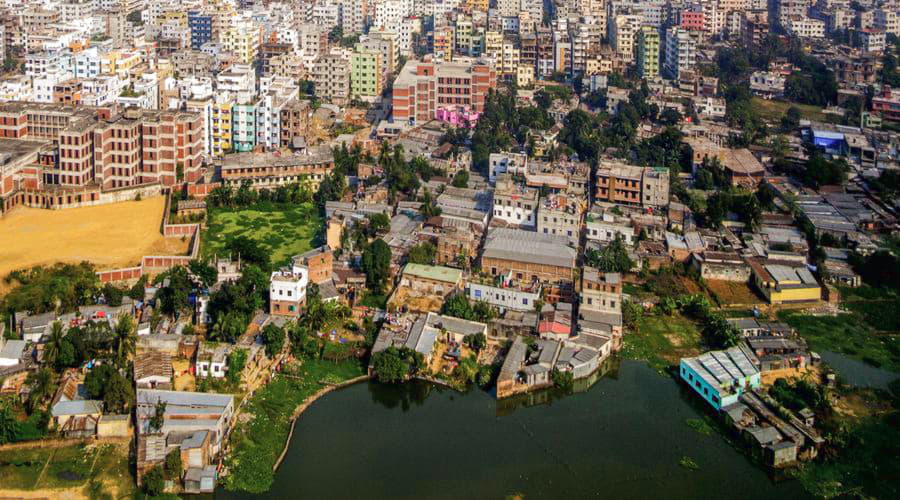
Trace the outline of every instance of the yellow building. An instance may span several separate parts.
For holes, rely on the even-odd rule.
[[[106,74],[114,74],[121,79],[127,79],[130,71],[143,62],[140,52],[131,52],[129,53],[117,51],[112,51],[101,55],[101,73]]]
[[[817,301],[821,299],[821,287],[812,274],[802,263],[790,261],[770,261],[755,259],[748,259],[752,273],[751,278],[755,286],[766,298],[769,303],[774,304]]]
[[[212,132],[211,136],[212,138],[211,153],[214,158],[221,158],[233,149],[232,140],[232,109],[234,105],[234,98],[228,93],[217,95],[215,101],[212,105],[212,115],[211,122]]]
[[[520,63],[517,68],[516,79],[517,86],[520,88],[526,88],[532,86],[535,80],[535,73],[534,66],[530,64],[522,64]]]
[[[243,22],[227,29],[222,35],[222,44],[224,50],[233,54],[238,62],[245,64],[253,64],[258,53],[260,40],[260,27],[250,22]]]

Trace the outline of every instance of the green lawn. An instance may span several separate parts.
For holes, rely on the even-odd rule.
[[[334,383],[363,375],[366,369],[359,360],[352,359],[347,361],[336,363],[320,360],[305,360],[299,368],[286,370],[285,374],[277,376],[254,395],[245,411],[253,417],[249,422],[238,425],[232,434],[231,441],[232,452],[227,461],[230,472],[225,481],[229,490],[262,493],[270,488],[274,478],[273,467],[283,449],[289,433],[291,417],[294,411],[305,399],[324,387],[323,381]]]
[[[694,356],[700,353],[701,334],[697,327],[691,320],[677,314],[673,316],[655,315],[647,315],[641,318],[635,331],[628,331],[624,334],[622,355],[627,359],[642,360],[658,371],[663,371],[667,368],[678,364],[680,358]]]
[[[817,106],[758,98],[754,97],[752,101],[754,107],[761,117],[768,120],[779,122],[786,112],[792,106],[800,110],[802,118],[817,121],[826,121],[826,117],[822,112],[822,108]]]
[[[268,251],[273,265],[280,265],[286,263],[290,257],[304,252],[313,247],[313,242],[322,228],[322,222],[313,204],[289,205],[260,205],[252,208],[235,210],[225,209],[210,209],[208,225],[202,236],[202,249],[204,257],[210,257],[215,254],[228,254],[226,248],[230,240],[239,236],[245,236],[258,242]]]
[[[795,311],[781,311],[778,318],[797,330],[799,334],[805,338],[813,350],[824,350],[842,353],[875,366],[895,371],[900,371],[900,345],[895,335],[880,332],[871,326],[860,313],[855,312],[833,316],[811,316]],[[876,310],[872,309],[869,313],[874,314]]]

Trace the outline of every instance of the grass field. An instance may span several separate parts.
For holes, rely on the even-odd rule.
[[[291,256],[307,251],[313,247],[313,242],[322,227],[320,218],[312,204],[287,206],[259,205],[253,208],[236,210],[222,209],[214,209],[210,211],[208,225],[202,236],[202,251],[204,256],[211,256],[216,253],[227,254],[227,247],[231,239],[241,236],[245,236],[258,242],[269,254],[273,265],[285,264]]]
[[[29,492],[40,493],[51,498],[67,496],[74,497],[87,496],[88,485],[93,481],[102,484],[101,490],[118,498],[130,495],[134,488],[128,460],[128,441],[98,444],[89,442],[59,447],[42,447],[39,442],[33,447],[14,447],[0,451],[0,497],[24,496]]]
[[[802,118],[817,121],[826,121],[826,117],[822,112],[822,108],[817,106],[771,100],[754,97],[752,101],[754,107],[761,117],[768,120],[779,122],[789,108],[793,106],[800,110]]]
[[[143,256],[157,254],[166,255],[185,254],[189,243],[176,238],[165,239],[159,231],[163,214],[165,199],[161,196],[141,200],[62,210],[17,208],[0,219],[0,276],[5,276],[11,271],[34,266],[63,262],[75,263],[87,260],[93,263],[100,269],[106,269],[138,265]]]
[[[841,314],[836,316],[816,316],[806,315],[796,311],[783,311],[778,314],[780,320],[784,321],[797,330],[799,334],[805,338],[813,350],[826,350],[845,354],[874,366],[900,372],[900,341],[897,336],[878,331],[870,326],[858,313]]]
[[[653,368],[659,371],[664,371],[668,367],[676,365],[682,357],[694,356],[700,353],[701,334],[694,323],[681,315],[668,316],[660,315],[646,315],[639,320],[637,328],[633,331],[626,332],[624,336],[622,353],[625,358],[646,361]]]

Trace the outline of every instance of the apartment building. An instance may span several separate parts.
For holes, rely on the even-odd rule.
[[[660,37],[657,28],[650,26],[642,26],[638,34],[637,55],[637,68],[639,76],[646,79],[653,79],[659,77],[659,71]]]
[[[351,68],[350,57],[341,51],[333,51],[320,57],[316,60],[313,70],[313,78],[316,96],[323,99],[339,105],[346,104],[350,100]]]
[[[689,71],[693,71],[696,66],[697,58],[697,37],[693,32],[677,27],[671,27],[666,31],[665,48],[665,56],[664,71],[669,78],[678,79],[683,72]]]
[[[508,224],[524,228],[534,228],[536,224],[539,194],[537,190],[528,188],[515,182],[509,174],[501,174],[497,179],[493,200],[493,215],[494,219],[502,220]]]
[[[393,121],[409,124],[424,123],[435,118],[439,109],[466,110],[476,113],[482,113],[488,91],[497,86],[497,74],[489,63],[479,60],[461,58],[457,61],[434,62],[427,58],[423,60],[411,60],[407,62],[394,82],[393,91]]]
[[[552,194],[540,200],[537,216],[537,233],[565,236],[571,245],[577,246],[580,239],[582,222],[584,218],[585,204],[583,196],[575,196],[567,194]]]
[[[615,161],[601,160],[596,176],[595,201],[629,205],[653,207],[662,207],[668,204],[669,198],[669,170],[629,165]]]
[[[373,100],[381,95],[382,91],[383,71],[382,73],[383,62],[381,52],[377,50],[367,49],[361,44],[357,44],[356,48],[351,57],[351,75],[350,79],[351,85],[351,94],[353,98],[360,98],[366,100]]]

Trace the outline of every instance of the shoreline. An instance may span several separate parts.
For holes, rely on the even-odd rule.
[[[319,390],[301,403],[294,411],[291,417],[291,423],[289,432],[282,451],[272,468],[273,473],[277,472],[289,449],[296,423],[300,416],[315,402],[323,396],[335,390],[341,389],[364,381],[371,380],[372,376],[365,374],[333,385],[329,385]]]

